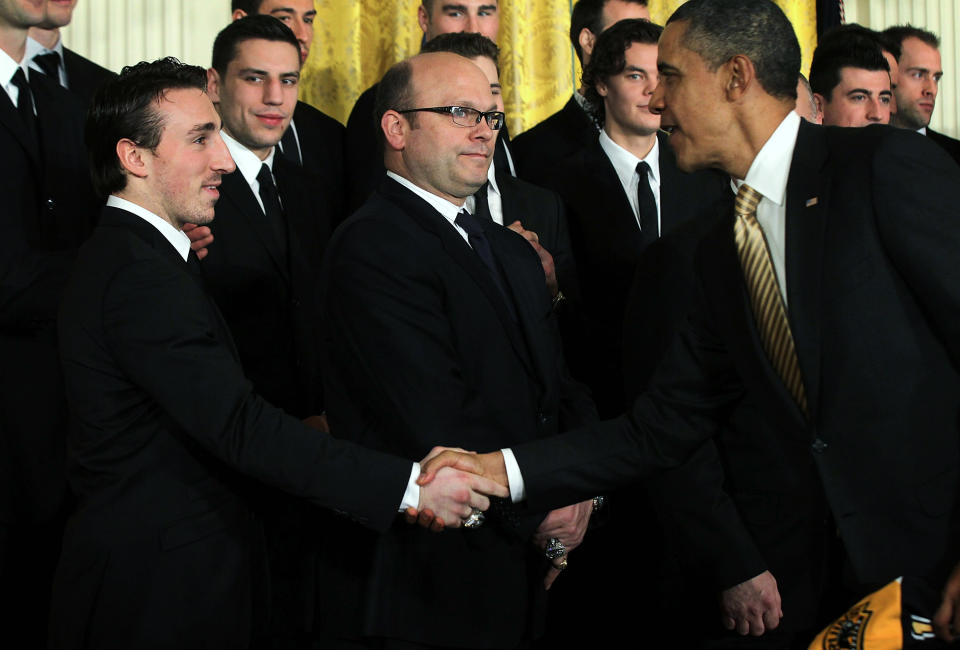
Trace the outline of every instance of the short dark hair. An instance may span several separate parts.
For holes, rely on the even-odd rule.
[[[263,15],[249,15],[232,22],[219,32],[214,42],[211,67],[218,72],[221,76],[225,75],[229,63],[237,57],[239,45],[245,41],[259,39],[290,44],[298,52],[298,66],[300,47],[295,35],[283,22],[271,16]]]
[[[408,59],[392,65],[377,86],[374,108],[374,116],[376,132],[378,136],[378,141],[382,147],[385,141],[384,135],[380,126],[384,114],[389,110],[401,111],[413,108],[413,66]],[[416,113],[410,113],[405,116],[413,129],[417,126]]]
[[[600,82],[605,82],[610,78],[621,73],[626,67],[625,52],[634,43],[657,45],[663,30],[661,26],[642,19],[626,19],[618,22],[598,36],[591,59],[583,73],[582,82],[585,89],[585,96],[591,105],[591,109],[597,122],[602,124],[605,118],[604,98],[597,92],[596,85]]]
[[[585,28],[598,37],[603,30],[603,9],[610,0],[579,0],[573,7],[571,15],[571,23],[569,36],[579,61],[583,64],[583,55],[579,40],[580,32]],[[624,0],[638,5],[647,6],[649,0]]]
[[[468,58],[485,57],[491,59],[499,71],[499,48],[494,42],[484,35],[477,33],[460,32],[440,34],[422,45],[420,53],[443,52],[453,53]]]
[[[232,0],[231,7],[231,11],[241,10],[250,15],[254,15],[258,13],[263,0]]]
[[[898,61],[902,53],[902,42],[908,38],[916,38],[933,48],[939,50],[940,46],[940,40],[938,36],[932,32],[916,27],[909,24],[904,25],[889,27],[882,34],[899,47],[898,51],[894,52]]]
[[[845,25],[832,30],[823,36],[814,52],[810,70],[810,84],[813,91],[830,101],[833,90],[841,81],[842,70],[849,67],[873,71],[885,71],[889,74],[889,65],[882,52],[880,42],[871,31],[858,25]]]
[[[119,76],[104,84],[95,95],[87,116],[85,127],[85,142],[89,152],[92,181],[97,192],[104,196],[123,190],[126,186],[126,174],[117,156],[116,145],[122,139],[128,139],[141,147],[153,150],[159,145],[165,124],[162,116],[156,109],[156,104],[164,100],[167,92],[171,90],[195,88],[206,92],[206,72],[202,67],[185,64],[171,56],[151,62],[144,62],[124,67]]]
[[[801,55],[799,43],[789,20],[780,8],[770,0],[689,0],[678,8],[666,23],[688,22],[683,45],[700,56],[713,71],[737,55],[745,55],[753,62],[759,84],[769,95],[781,99],[796,99],[797,76],[800,70]]]

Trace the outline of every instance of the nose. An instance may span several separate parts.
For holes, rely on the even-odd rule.
[[[652,96],[648,104],[648,110],[655,114],[661,115],[666,107],[664,90],[662,86],[658,83],[653,90]]]
[[[867,120],[872,123],[878,123],[883,121],[883,109],[877,99],[872,99],[868,101],[866,115]]]
[[[263,91],[263,103],[267,105],[281,105],[283,102],[283,92],[282,87],[283,81],[278,78],[268,78],[264,80]]]
[[[924,94],[932,97],[936,96],[938,89],[937,83],[936,82],[932,75],[925,77],[923,84],[923,90]]]
[[[236,168],[235,163],[225,143],[218,132],[215,135],[215,139],[213,155],[211,161],[211,170],[222,175],[231,174]]]
[[[467,21],[467,28],[465,31],[469,33],[480,33],[480,28],[478,18],[476,15],[469,15]]]

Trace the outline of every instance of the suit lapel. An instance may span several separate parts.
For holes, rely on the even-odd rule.
[[[829,176],[825,167],[828,153],[823,129],[801,122],[788,180],[786,199],[786,230],[785,255],[789,319],[803,376],[810,412],[816,413],[819,395],[821,336],[820,322],[824,236],[829,205]]]
[[[28,154],[31,161],[38,171],[42,167],[38,143],[27,135],[24,123],[21,119],[16,107],[5,92],[0,99],[0,126],[10,131]],[[41,102],[37,99],[38,107]]]
[[[630,247],[630,257],[635,257],[641,250],[643,245],[642,238],[635,214],[614,167],[597,140],[584,153],[584,162],[583,177],[592,180],[588,187],[597,204],[591,218],[598,221],[597,226],[605,223],[609,241]]]
[[[237,210],[249,223],[250,231],[254,233],[255,237],[266,250],[278,272],[285,280],[289,281],[288,270],[278,249],[273,230],[267,222],[266,218],[249,185],[244,178],[239,169],[223,177],[221,189],[224,199],[233,203]]]
[[[503,325],[505,333],[518,354],[530,371],[529,358],[518,329],[505,302],[505,298],[490,276],[483,263],[459,233],[430,205],[388,177],[381,186],[381,191],[385,196],[398,205],[422,227],[438,237],[445,251],[471,278],[477,285],[496,313]],[[486,228],[502,228],[498,225],[491,222],[485,224]]]
[[[681,172],[676,165],[675,155],[670,147],[668,139],[658,133],[659,145],[660,197],[660,236],[670,232],[678,225],[679,218],[682,213],[679,203],[681,200],[690,198],[681,196],[681,190],[679,181]]]

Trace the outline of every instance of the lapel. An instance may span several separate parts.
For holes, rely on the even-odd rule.
[[[0,101],[0,127],[9,130],[27,153],[31,162],[38,171],[42,168],[40,153],[36,142],[27,136],[24,126],[16,107],[5,91]],[[40,99],[35,96],[36,101],[39,111]],[[31,77],[39,75],[41,73],[34,73]],[[38,115],[38,125],[40,120]]]
[[[277,248],[273,232],[249,185],[238,168],[232,173],[222,177],[221,191],[224,199],[230,202],[240,214],[240,218],[246,219],[250,232],[254,233],[255,238],[266,250],[279,275],[289,282],[289,275],[287,267],[280,252]]]
[[[616,171],[599,143],[599,138],[595,140],[583,153],[583,168],[581,172],[582,189],[588,193],[590,202],[595,206],[586,216],[593,224],[593,228],[602,228],[606,239],[618,247],[629,247],[629,257],[636,257],[642,249],[643,242],[633,209],[630,204]]]
[[[299,166],[279,155],[274,156],[274,171],[278,186],[278,190],[283,202],[286,225],[288,252],[289,279],[293,293],[302,296],[309,292],[313,277],[310,262],[311,258],[303,247],[323,244],[310,235],[320,226],[318,222],[327,217],[316,210],[311,213],[304,194],[304,186],[298,182]],[[311,219],[316,223],[309,223]]]
[[[512,346],[532,374],[528,354],[517,325],[513,319],[501,293],[483,263],[458,232],[432,206],[392,179],[387,176],[380,186],[380,192],[389,200],[397,205],[421,227],[439,238],[441,245],[453,261],[458,264],[479,288],[497,315]],[[496,224],[489,222],[484,224],[486,232],[491,228],[502,228]],[[504,275],[510,276],[505,268]],[[495,251],[494,256],[500,257]],[[518,313],[524,310],[516,309]]]
[[[828,150],[825,138],[826,130],[801,121],[787,185],[786,204],[786,229],[785,256],[789,319],[804,380],[810,412],[815,415],[819,403],[821,334],[821,300],[824,242],[829,206],[829,176],[827,166]]]
[[[582,147],[587,147],[596,141],[599,131],[590,116],[582,109],[572,95],[560,112],[563,128],[569,138],[579,142]]]

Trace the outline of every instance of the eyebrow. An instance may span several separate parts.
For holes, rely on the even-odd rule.
[[[846,95],[859,94],[864,94],[869,96],[873,96],[874,92],[865,88],[855,88],[846,92]],[[891,90],[882,90],[877,93],[878,95],[891,94]]]
[[[198,124],[195,125],[187,132],[191,134],[194,133],[199,133],[210,132],[215,131],[220,129],[214,122],[206,122],[208,123]]]
[[[296,10],[291,7],[278,7],[270,11],[271,15],[278,13],[283,13],[296,14]],[[316,15],[317,11],[315,9],[305,12],[304,16]]]
[[[637,66],[631,65],[626,65],[623,72],[631,71],[648,73],[648,69],[644,67]]]
[[[265,76],[269,76],[269,73],[265,70],[253,68],[243,68],[236,73],[239,75],[244,75],[253,74]],[[294,77],[299,79],[300,75],[300,71],[289,71],[287,72],[278,73],[280,77]]]

